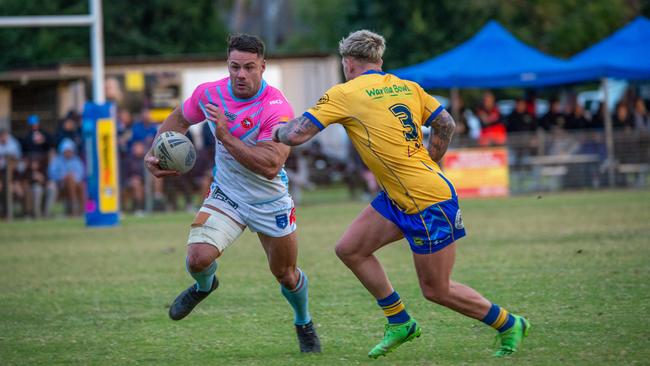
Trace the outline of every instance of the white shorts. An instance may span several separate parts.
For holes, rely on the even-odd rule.
[[[213,206],[241,224],[249,227],[252,232],[258,232],[271,237],[282,237],[293,233],[297,227],[296,223],[294,202],[288,194],[278,199],[271,202],[258,204],[250,204],[236,201],[227,196],[216,184],[212,184],[211,190],[202,204]]]

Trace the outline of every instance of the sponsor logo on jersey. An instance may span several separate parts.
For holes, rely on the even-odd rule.
[[[318,100],[317,105],[321,104],[325,104],[325,103],[329,102],[329,97],[327,93],[326,93]]]
[[[240,123],[242,127],[246,129],[250,129],[253,125],[253,121],[252,121],[251,117],[247,116]]]
[[[283,104],[283,100],[281,99],[275,99],[277,100],[272,100],[268,103],[271,105],[278,105]]]
[[[287,214],[286,213],[284,214],[276,215],[275,218],[277,227],[281,229],[285,229],[287,226],[289,221],[288,218]]]
[[[236,120],[237,116],[237,115],[233,113],[228,111],[224,111],[224,115],[228,118],[228,120],[232,121]]]
[[[456,214],[455,221],[455,228],[458,230],[460,230],[464,228],[464,224],[462,218],[460,209],[458,209]]]
[[[228,197],[219,187],[215,187],[215,188],[212,193],[212,198],[215,199],[225,202],[235,209],[239,208],[238,207],[238,203],[237,203]]]

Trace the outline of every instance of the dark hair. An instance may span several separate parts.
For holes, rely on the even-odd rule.
[[[247,34],[230,34],[227,39],[228,48],[227,50],[227,54],[230,55],[231,51],[236,50],[244,52],[254,53],[264,58],[265,48],[264,44],[261,39],[256,36]]]

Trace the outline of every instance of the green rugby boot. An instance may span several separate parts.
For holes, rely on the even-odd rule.
[[[523,340],[527,336],[531,326],[529,321],[523,317],[514,315],[515,319],[515,324],[505,332],[497,334],[497,338],[500,342],[500,349],[493,355],[496,357],[503,357],[508,356],[517,351]]]
[[[415,319],[412,318],[408,321],[401,324],[386,324],[385,327],[384,337],[382,341],[373,348],[368,354],[369,357],[375,359],[380,356],[384,356],[391,352],[404,343],[410,341],[415,338],[420,336],[422,331]]]

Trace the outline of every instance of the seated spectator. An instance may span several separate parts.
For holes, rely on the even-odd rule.
[[[11,199],[20,195],[21,191],[18,186],[17,165],[22,156],[21,147],[18,141],[4,128],[0,126],[0,216],[6,216],[8,213],[6,209],[8,202],[6,202],[7,194],[7,189],[9,189],[11,193]]]
[[[483,146],[502,145],[506,143],[506,129],[501,117],[500,113],[496,105],[494,96],[489,90],[484,93],[482,103],[477,110],[477,115],[481,123],[481,131],[479,139],[479,145]]]
[[[81,160],[76,154],[77,148],[73,141],[69,139],[65,139],[59,144],[58,153],[54,158],[48,168],[48,173],[58,194],[59,191],[64,200],[66,214],[76,216],[80,215],[82,212],[84,193],[84,166]]]
[[[55,146],[53,140],[48,133],[41,128],[40,123],[40,118],[36,115],[30,115],[27,120],[30,127],[30,129],[22,145],[24,154],[31,158],[40,160],[46,164],[48,155]]]

